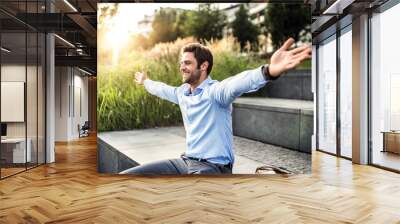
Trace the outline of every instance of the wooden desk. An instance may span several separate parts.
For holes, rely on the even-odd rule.
[[[398,154],[400,154],[400,131],[387,131],[383,132],[380,133],[383,133],[383,148],[382,152],[390,152]]]

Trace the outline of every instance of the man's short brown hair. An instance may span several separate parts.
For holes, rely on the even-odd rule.
[[[206,61],[208,62],[207,73],[207,75],[209,75],[212,69],[213,63],[213,57],[211,51],[206,47],[198,43],[191,43],[186,45],[182,48],[181,54],[182,53],[187,52],[191,52],[193,53],[198,65],[198,69],[199,69],[201,64],[202,64]]]

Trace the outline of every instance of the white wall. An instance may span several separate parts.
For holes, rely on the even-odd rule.
[[[74,76],[74,90],[73,94],[74,102],[72,125],[71,135],[74,136],[78,136],[79,133],[77,128],[78,124],[83,125],[85,121],[88,121],[88,78],[86,77],[82,77],[80,71],[77,76],[77,70],[74,70],[75,75]]]
[[[78,124],[83,125],[88,119],[88,78],[83,76],[81,72],[75,68],[69,67],[56,67],[56,82],[55,105],[56,126],[55,141],[67,141],[79,138],[78,128]]]
[[[68,91],[69,93],[68,87],[69,89],[70,78],[68,74],[68,67],[56,67],[55,70],[55,141],[68,141],[68,121],[69,114],[68,112],[69,106],[68,99],[69,101]]]
[[[12,64],[3,64],[1,67],[1,81],[12,81],[25,82],[26,68],[24,63],[24,65]],[[10,137],[25,137],[25,122],[7,122],[7,136]],[[33,69],[37,69],[32,66],[27,66],[27,70],[29,74]],[[27,93],[28,97],[33,95],[33,93]],[[9,108],[1,108],[1,110],[6,110]],[[36,92],[35,95],[36,97]]]
[[[21,81],[25,82],[25,69],[26,69],[25,65],[7,64],[1,66],[1,81]],[[29,67],[28,65],[28,70],[33,67]]]

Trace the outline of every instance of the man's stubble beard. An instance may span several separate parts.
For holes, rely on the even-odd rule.
[[[183,76],[183,83],[187,83],[191,85],[197,83],[200,79],[201,75],[201,71],[200,69],[196,69],[196,70],[190,73],[189,77],[185,79]]]

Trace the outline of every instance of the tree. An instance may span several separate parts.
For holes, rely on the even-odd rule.
[[[257,45],[257,43],[259,31],[258,27],[251,22],[248,13],[248,9],[243,6],[245,5],[241,4],[239,9],[235,14],[235,19],[230,25],[232,29],[233,35],[236,37],[240,44],[241,49],[242,51],[245,46],[248,41],[251,45],[253,49],[255,49]]]
[[[201,41],[206,40],[210,40],[214,38],[221,39],[223,35],[223,29],[226,22],[226,16],[217,9],[211,7],[211,4],[200,4],[198,10],[196,11],[183,10],[170,8],[161,8],[156,14],[152,23],[153,30],[150,34],[150,38],[153,45],[160,42],[167,42],[176,40],[179,37],[193,36]]]
[[[105,21],[110,19],[115,16],[118,11],[118,4],[114,3],[112,4],[99,4],[99,12],[100,10],[99,16],[99,20],[98,24],[100,28],[101,28]]]
[[[210,40],[214,38],[217,39],[221,39],[223,35],[223,29],[225,25],[226,17],[223,13],[216,8],[212,8],[210,3],[205,4],[200,4],[198,10],[189,12],[187,16],[188,16],[187,21],[185,24],[185,28],[189,35],[191,35],[200,40]]]
[[[265,18],[264,25],[267,31],[271,36],[272,44],[275,50],[280,47],[284,42],[287,38],[292,37],[297,41],[302,30],[309,32],[309,28],[311,23],[311,13],[310,9],[308,5],[300,4],[275,4],[271,3],[273,4],[269,4],[265,13]]]
[[[166,42],[173,41],[177,39],[177,34],[175,26],[176,16],[177,18],[177,13],[175,9],[169,8],[161,8],[155,15],[154,19],[152,23],[152,31],[150,34],[150,40],[151,38],[153,44],[160,42]]]
[[[179,12],[178,13],[176,20],[175,27],[177,35],[177,36],[182,38],[185,37],[189,36],[189,33],[186,28],[185,25],[189,17],[189,13],[187,10],[183,10]]]

